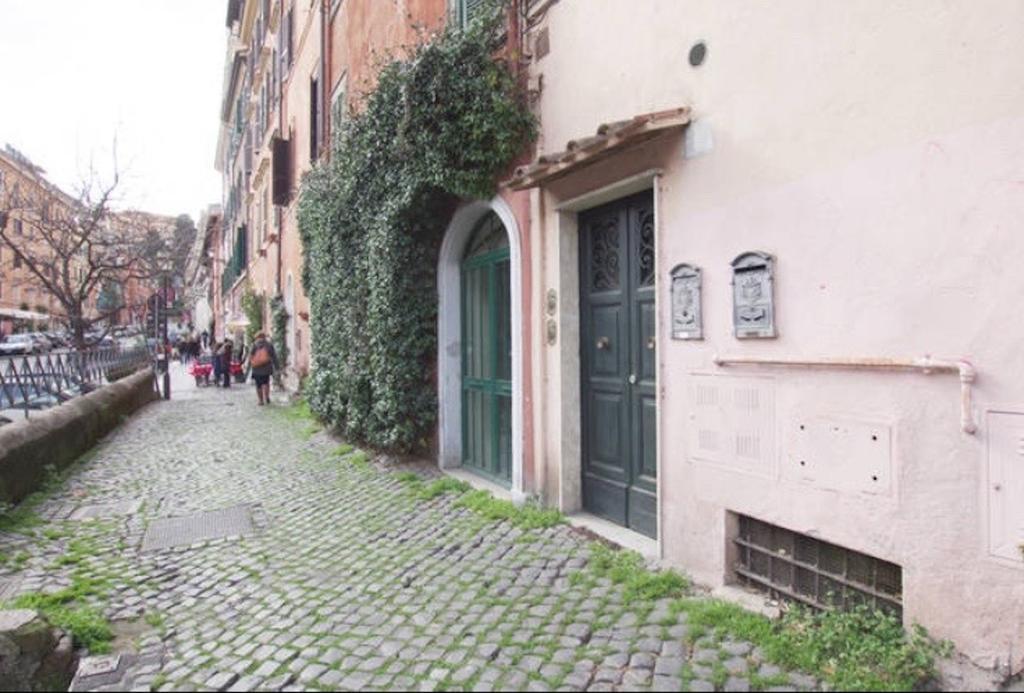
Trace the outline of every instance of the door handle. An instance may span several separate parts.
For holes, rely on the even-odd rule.
[[[636,384],[637,380],[636,374],[634,373],[635,374],[630,374],[629,379],[630,384]]]
[[[610,345],[610,341],[608,337],[603,336],[596,339],[596,348],[599,350],[605,350],[609,349]]]
[[[647,341],[646,346],[648,350],[654,350],[656,345],[655,336],[650,336]]]

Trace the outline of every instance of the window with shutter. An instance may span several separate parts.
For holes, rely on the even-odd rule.
[[[487,0],[454,0],[457,4],[457,17],[460,27],[465,27],[475,18],[479,15],[487,4]]]
[[[310,144],[309,153],[311,162],[315,162],[318,155],[319,139],[319,96],[318,79],[314,76],[310,81]]]
[[[345,118],[347,83],[347,75],[343,75],[335,89],[331,99],[330,122],[330,130],[332,141],[337,139],[340,134]]]
[[[286,55],[287,55],[285,62],[286,67],[290,67],[293,60],[293,11],[289,10],[286,17],[285,34]]]

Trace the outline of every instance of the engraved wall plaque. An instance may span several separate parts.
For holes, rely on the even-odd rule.
[[[753,251],[741,254],[731,262],[733,270],[733,319],[735,336],[740,339],[751,338],[771,338],[776,337],[774,299],[773,295],[774,273],[774,259],[770,254]]]
[[[701,291],[702,273],[700,268],[684,263],[678,265],[671,270],[671,300],[672,338],[678,340],[695,340],[703,338],[702,329],[702,304]]]

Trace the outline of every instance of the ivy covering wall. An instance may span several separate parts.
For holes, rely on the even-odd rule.
[[[396,450],[423,448],[433,431],[437,410],[435,377],[437,292],[436,271],[440,239],[459,200],[493,197],[497,180],[534,135],[534,123],[509,66],[496,55],[503,14],[499,11],[485,14],[464,30],[450,28],[416,48],[409,58],[383,65],[375,91],[368,95],[364,110],[348,119],[333,145],[329,162],[318,166],[304,179],[298,218],[304,249],[304,281],[311,303],[312,368],[306,394],[317,415],[353,440]]]
[[[275,372],[275,381],[280,384],[283,371],[287,366],[290,358],[287,338],[289,315],[286,308],[284,297],[278,293],[270,302],[271,322],[271,340],[278,359],[280,369]]]
[[[265,296],[255,291],[250,284],[246,284],[240,299],[242,310],[248,320],[248,324],[245,329],[246,340],[250,343],[254,340],[256,334],[263,331]]]

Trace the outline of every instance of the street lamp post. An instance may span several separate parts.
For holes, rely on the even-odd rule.
[[[165,273],[162,278],[162,298],[161,302],[164,307],[162,314],[162,325],[163,346],[165,361],[165,367],[163,377],[164,399],[169,401],[171,395],[170,361],[167,349],[169,344],[168,333],[168,311],[167,300],[169,295],[169,278]]]

